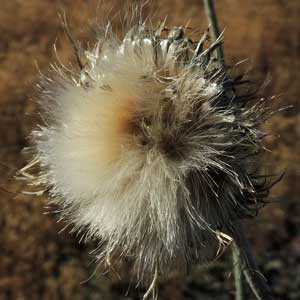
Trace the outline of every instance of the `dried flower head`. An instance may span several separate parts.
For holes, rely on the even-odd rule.
[[[97,239],[100,243],[98,257],[103,260],[131,256],[141,276],[158,272],[165,273],[176,267],[188,269],[193,263],[205,262],[216,257],[221,244],[226,240],[225,232],[230,232],[234,222],[242,218],[254,215],[263,203],[268,189],[257,174],[259,167],[257,155],[262,149],[261,140],[263,136],[258,127],[268,112],[264,107],[264,100],[256,101],[253,95],[242,95],[242,77],[232,78],[226,75],[225,68],[212,54],[220,44],[220,40],[210,44],[206,33],[196,43],[190,39],[185,28],[177,26],[168,31],[163,23],[157,28],[148,28],[145,23],[139,22],[120,39],[113,34],[108,26],[92,49],[77,52],[80,70],[71,74],[62,66],[55,68],[56,72],[51,78],[45,76],[41,82],[40,105],[43,122],[31,134],[33,159],[22,171],[26,176],[28,168],[38,165],[40,171],[35,177],[29,176],[32,184],[41,186],[48,191],[52,201],[60,205],[62,216],[74,225],[86,239]]]

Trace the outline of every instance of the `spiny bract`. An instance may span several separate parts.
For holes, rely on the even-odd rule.
[[[107,28],[92,50],[81,51],[79,56],[80,73],[71,75],[62,66],[56,68],[56,74],[50,78],[44,77],[41,83],[40,103],[43,122],[31,135],[33,159],[22,171],[26,176],[29,169],[38,164],[40,172],[34,177],[28,176],[33,184],[43,186],[53,201],[62,207],[61,214],[89,239],[97,239],[101,244],[98,255],[100,259],[109,261],[113,258],[132,257],[140,275],[151,275],[158,271],[165,274],[172,269],[179,266],[186,269],[194,263],[204,262],[216,257],[220,244],[235,221],[256,213],[267,193],[267,189],[256,174],[259,163],[256,156],[262,148],[261,141],[263,135],[258,128],[266,113],[263,100],[253,102],[253,97],[240,95],[241,77],[233,79],[225,75],[226,68],[212,55],[221,42],[209,43],[205,33],[197,43],[189,39],[185,27],[175,27],[169,30],[162,25],[155,29],[149,28],[140,22],[119,39]]]

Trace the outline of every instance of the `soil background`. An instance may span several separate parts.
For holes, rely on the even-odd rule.
[[[113,272],[93,275],[96,266],[90,253],[95,245],[79,243],[79,238],[65,230],[59,233],[65,224],[58,223],[56,214],[46,214],[47,198],[20,194],[25,188],[22,182],[14,180],[15,171],[26,163],[20,149],[29,144],[27,137],[36,122],[35,87],[38,81],[38,70],[45,72],[56,59],[52,46],[55,42],[60,59],[64,62],[74,59],[72,49],[63,31],[57,12],[65,10],[73,35],[84,42],[88,38],[96,21],[106,19],[109,11],[117,30],[120,30],[120,21],[115,13],[123,10],[122,1],[30,0],[1,0],[0,19],[0,233],[0,300],[110,300],[141,299],[143,288],[135,289],[135,284],[130,281],[130,262],[124,262],[119,269],[121,280]],[[247,221],[247,233],[261,269],[270,284],[277,299],[288,300],[300,299],[300,206],[299,202],[300,182],[299,145],[300,125],[299,121],[300,71],[300,0],[263,0],[216,0],[220,28],[225,28],[224,46],[227,64],[233,64],[247,58],[246,68],[251,69],[249,76],[261,84],[266,78],[271,80],[265,92],[265,96],[278,95],[273,108],[290,106],[294,107],[275,115],[265,126],[270,135],[266,138],[268,166],[272,173],[286,172],[284,178],[273,190],[270,199],[273,203],[264,208],[258,219]],[[230,251],[227,251],[216,264],[194,268],[189,276],[178,273],[171,274],[159,283],[159,299],[184,300],[234,299],[233,279],[231,273]],[[186,24],[201,31],[208,28],[201,0],[160,0],[145,9],[145,15],[154,14],[158,19],[168,15],[168,26]],[[254,299],[250,293],[246,299]]]

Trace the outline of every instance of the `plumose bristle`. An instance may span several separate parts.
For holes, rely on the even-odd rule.
[[[74,225],[75,229],[82,231],[86,239],[96,238],[100,243],[98,259],[110,261],[112,257],[132,257],[140,275],[151,275],[157,271],[164,274],[176,267],[187,269],[193,264],[210,260],[216,256],[222,240],[237,220],[254,215],[261,206],[268,191],[261,176],[257,176],[260,164],[256,157],[263,148],[261,144],[262,134],[258,127],[268,112],[264,107],[264,101],[241,95],[241,77],[235,80],[225,75],[225,67],[212,55],[221,41],[209,45],[206,34],[196,43],[189,39],[184,27],[175,27],[168,31],[162,23],[158,28],[147,28],[146,24],[140,22],[119,39],[107,30],[92,49],[84,51],[84,59],[78,76],[66,74],[63,68],[58,68],[52,79],[44,77],[41,83],[40,105],[44,122],[31,134],[33,161],[22,171],[39,164],[40,172],[30,181],[48,191],[53,202],[61,206],[63,217]]]

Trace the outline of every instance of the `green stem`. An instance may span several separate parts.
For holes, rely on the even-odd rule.
[[[218,26],[217,18],[214,6],[213,0],[203,0],[204,2],[205,12],[208,19],[209,25],[212,33],[212,37],[214,41],[218,39],[220,35],[219,29]],[[224,53],[222,45],[220,45],[216,50],[218,59],[224,62]]]
[[[235,298],[237,300],[241,300],[245,299],[244,287],[242,275],[243,275],[242,266],[242,261],[240,255],[240,254],[237,248],[233,246],[232,249],[233,272],[234,273],[235,287],[236,291]]]
[[[247,240],[244,235],[242,228],[242,226],[239,227],[240,232],[239,236],[235,236],[234,240],[232,244],[232,255],[234,272],[236,292],[236,300],[245,300],[243,281],[243,273],[246,279],[257,300],[274,300],[273,296],[271,295],[271,291],[262,275],[258,270],[256,263]],[[213,41],[215,41],[219,38],[220,34],[213,0],[203,0],[205,8],[205,12],[207,17],[212,34]],[[217,57],[220,61],[224,63],[224,53],[222,45],[216,49],[217,53]]]
[[[245,299],[244,295],[243,276],[242,263],[241,259],[240,254],[237,248],[232,247],[232,254],[234,274],[236,293],[236,300],[243,300]],[[213,40],[215,41],[219,38],[220,34],[218,26],[218,23],[213,0],[203,0],[204,2],[205,11],[211,31]],[[221,45],[216,49],[217,53],[217,57],[220,61],[224,63],[224,51],[222,45]]]
[[[246,279],[251,289],[257,300],[276,300],[272,295],[269,287],[266,280],[263,276],[259,271],[248,241],[245,236],[241,225],[239,229],[240,231],[239,236],[235,237],[235,241],[234,241],[232,246],[238,254],[240,258],[241,262],[242,269]]]

